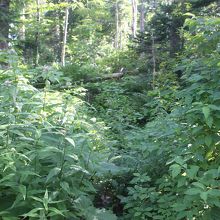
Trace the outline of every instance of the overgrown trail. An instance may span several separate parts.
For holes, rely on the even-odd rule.
[[[108,1],[104,0],[77,1],[59,0],[0,0],[0,187],[0,219],[5,220],[151,220],[219,220],[220,212],[220,118],[219,114],[220,108],[220,0],[188,0],[184,1],[152,0],[131,1],[123,0]]]

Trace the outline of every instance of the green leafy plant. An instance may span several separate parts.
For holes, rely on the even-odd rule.
[[[79,209],[76,200],[83,196],[90,202],[94,212],[98,215],[92,203],[94,195],[96,191],[90,179],[96,174],[95,166],[99,166],[100,159],[104,160],[104,154],[99,156],[95,151],[106,148],[104,138],[101,134],[102,124],[85,118],[84,114],[88,110],[83,101],[79,98],[82,94],[83,89],[78,88],[74,92],[79,97],[69,94],[72,92],[56,92],[51,90],[49,80],[46,78],[46,86],[41,90],[34,88],[22,74],[22,70],[18,68],[2,72],[1,77],[1,103],[0,107],[1,115],[0,135],[1,151],[0,193],[1,201],[5,202],[0,204],[1,217],[17,219],[20,217],[27,217],[30,219],[46,219],[50,218],[57,219],[67,219],[65,218],[77,219],[85,215],[85,209]],[[113,220],[115,216],[107,212],[106,215],[111,215]],[[100,211],[101,215],[105,215],[105,211]]]
[[[180,67],[184,72],[183,78],[187,87],[176,93],[179,103],[172,111],[170,115],[164,116],[166,120],[162,121],[162,116],[158,117],[160,123],[155,124],[155,120],[151,123],[157,128],[145,130],[145,135],[148,139],[143,142],[139,141],[145,138],[136,135],[130,138],[131,146],[137,145],[137,151],[138,153],[143,145],[146,153],[138,157],[145,158],[145,167],[138,162],[138,171],[135,175],[128,188],[128,196],[123,199],[128,214],[125,216],[129,219],[216,219],[220,209],[219,184],[219,152],[218,147],[219,143],[219,139],[218,135],[219,131],[219,99],[217,94],[219,93],[219,70],[218,66],[219,60],[218,44],[217,35],[210,30],[214,29],[217,31],[219,27],[219,19],[193,19],[186,22],[189,26],[189,30],[185,35],[187,39],[186,54],[183,55]],[[154,166],[146,162],[152,158],[152,153],[155,155],[158,161]],[[154,176],[154,173],[161,170],[161,167],[167,168],[161,174]],[[165,123],[169,118],[169,125],[173,121],[174,128]],[[210,45],[204,49],[203,43]],[[163,161],[161,165],[158,164],[161,159]],[[145,176],[149,178],[145,182]],[[162,130],[165,125],[166,131]],[[153,139],[153,143],[148,142]],[[189,59],[185,58],[187,55]]]

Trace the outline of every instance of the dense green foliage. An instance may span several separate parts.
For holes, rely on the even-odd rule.
[[[134,178],[132,179],[128,188],[128,197],[124,197],[125,207],[128,211],[129,215],[128,219],[194,219],[218,219],[220,210],[219,207],[220,190],[219,189],[219,152],[218,148],[219,142],[219,47],[219,37],[216,33],[219,29],[219,19],[200,19],[188,20],[185,25],[189,28],[190,32],[186,32],[186,51],[182,56],[180,63],[177,68],[181,68],[184,73],[182,78],[184,82],[184,88],[176,92],[176,97],[178,102],[169,115],[163,117],[161,116],[152,122],[147,124],[145,128],[140,131],[135,132],[130,140],[132,150],[137,149],[136,155],[140,155],[139,161],[143,161],[144,164],[137,168],[138,172],[134,173]],[[207,47],[203,48],[206,43]],[[213,28],[216,32],[212,32]]]
[[[96,168],[106,161],[106,143],[102,133],[104,132],[105,128],[102,123],[95,122],[93,119],[86,116],[88,108],[82,99],[84,89],[80,87],[68,92],[60,92],[50,90],[50,85],[47,79],[46,86],[41,92],[31,85],[26,77],[31,76],[28,72],[23,75],[25,71],[16,66],[16,69],[6,71],[1,73],[1,175],[1,201],[5,202],[0,204],[1,216],[5,216],[11,219],[19,215],[26,217],[36,217],[42,219],[49,217],[53,219],[62,219],[62,216],[69,217],[77,220],[79,216],[83,216],[88,219],[93,216],[104,215],[104,211],[96,211],[92,204],[92,201],[94,197],[95,189],[91,181],[96,179],[94,175],[100,176],[105,174],[108,170]],[[96,154],[99,150],[103,154]],[[88,209],[87,213],[84,208]]]
[[[135,21],[130,3],[124,0],[114,1],[93,0],[89,1],[25,1],[15,1],[10,3],[9,14],[0,15],[0,25],[8,23],[9,39],[0,39],[0,200],[0,216],[2,220],[31,219],[111,220],[151,220],[155,219],[170,220],[218,220],[220,215],[220,89],[220,31],[219,2],[198,0],[190,1],[142,1],[138,6],[139,15],[146,9],[144,16],[145,30],[139,29],[134,38],[134,24],[129,24]],[[68,36],[66,46],[63,39],[65,34]],[[65,32],[65,18],[68,18],[68,24]],[[65,62],[60,65],[63,54]]]

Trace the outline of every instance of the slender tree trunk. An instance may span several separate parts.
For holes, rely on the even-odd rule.
[[[25,4],[24,7],[22,10],[21,18],[22,22],[22,26],[20,32],[20,38],[23,42],[25,39],[25,34],[26,30],[24,22],[25,22]]]
[[[25,4],[24,2],[23,8],[21,13],[22,13],[20,18],[21,20],[21,26],[19,34],[19,39],[22,47],[23,55],[23,59],[25,63],[27,56],[26,42],[25,40],[26,38],[26,34],[25,19],[26,18],[25,15]]]
[[[40,57],[39,53],[40,41],[39,43],[40,38],[39,40],[40,35],[39,28],[38,28],[37,29],[35,37],[36,46],[35,57],[35,66],[38,66],[39,62],[39,57]],[[37,16],[36,14],[37,18],[36,16],[37,26],[39,27],[40,25],[40,0],[36,0],[37,10]]]
[[[122,31],[120,31],[120,35],[119,48],[122,49],[123,47],[122,43],[123,41],[123,35]],[[120,27],[120,29],[121,29],[121,28]]]
[[[61,65],[64,66],[65,66],[65,62],[66,48],[67,37],[68,31],[68,27],[69,11],[69,7],[66,7],[65,12],[64,26],[63,31],[64,29],[63,33],[64,31],[63,38],[62,50],[61,57]]]
[[[156,72],[156,60],[155,45],[155,41],[154,32],[152,32],[152,63],[153,67],[152,71],[154,72],[152,72],[153,78],[153,89],[155,86]]]
[[[132,33],[133,37],[136,37],[137,27],[137,0],[132,0]]]
[[[62,26],[63,21],[63,17],[61,11],[59,10],[58,14],[59,12],[59,47],[58,56],[61,63],[62,50],[63,40],[64,33],[63,32],[63,24]]]
[[[4,50],[8,48],[8,44],[9,30],[9,10],[10,0],[0,0],[0,50]]]
[[[118,0],[116,0],[115,7],[115,21],[116,27],[115,42],[115,48],[118,49],[119,45],[119,13]]]
[[[145,32],[145,9],[144,0],[142,0],[141,4],[140,15],[140,32],[143,33]]]

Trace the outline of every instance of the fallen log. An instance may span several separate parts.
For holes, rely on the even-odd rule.
[[[122,71],[125,69],[123,67],[120,71],[120,72],[109,74],[102,77],[98,77],[84,80],[82,80],[74,82],[74,85],[71,85],[61,86],[57,89],[62,90],[68,89],[75,88],[76,85],[88,83],[94,83],[103,81],[108,80],[115,80],[113,79],[117,80],[122,78],[126,73]]]

